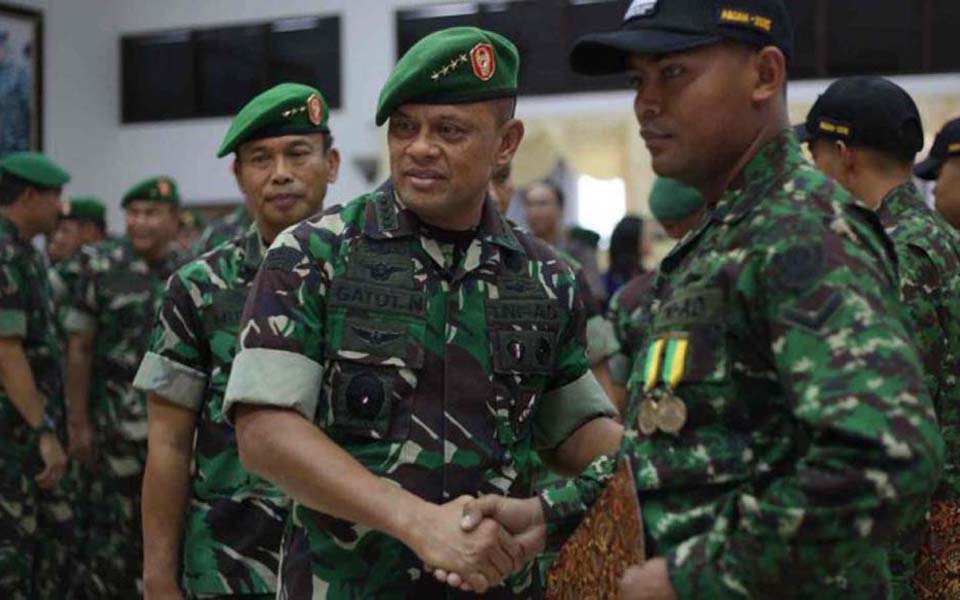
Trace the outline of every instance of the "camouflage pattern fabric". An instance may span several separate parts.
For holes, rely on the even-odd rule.
[[[28,241],[21,238],[15,225],[0,215],[0,336],[20,339],[36,385],[46,404],[48,413],[56,414],[56,406],[63,403],[62,357],[58,343],[52,296],[46,272],[45,260]],[[36,435],[0,386],[0,596],[7,598],[29,597],[33,592],[33,573],[38,554],[38,488],[33,479],[41,467]]]
[[[891,584],[884,545],[921,519],[942,470],[943,446],[919,362],[899,312],[893,250],[876,217],[806,161],[792,131],[786,130],[762,149],[741,174],[742,188],[725,192],[699,229],[688,234],[662,263],[654,285],[642,353],[631,376],[628,427],[620,452],[632,459],[646,526],[648,556],[664,556],[673,585],[680,599],[805,598],[888,598]],[[616,457],[601,457],[573,483],[541,493],[551,538],[566,536],[610,476]],[[676,418],[676,397],[686,405],[686,422]]]
[[[193,251],[194,255],[199,256],[226,242],[230,241],[245,234],[250,228],[253,222],[249,212],[243,204],[228,215],[208,224],[194,244]]]
[[[926,386],[933,400],[946,450],[944,478],[935,496],[938,500],[957,501],[960,497],[960,406],[960,262],[960,247],[950,225],[928,207],[914,183],[910,182],[893,189],[881,203],[877,215],[895,246],[899,261],[900,295],[906,310],[909,330],[924,367]],[[895,598],[913,598],[911,579],[915,570],[917,552],[923,541],[923,526],[903,534],[890,551],[890,561],[894,582]]]
[[[256,228],[185,265],[170,279],[149,347],[133,385],[144,392],[153,392],[198,414],[189,506],[185,518],[183,545],[183,587],[190,596],[242,596],[275,593],[281,540],[289,508],[289,500],[269,482],[242,469],[233,428],[225,422],[222,411],[223,399],[231,366],[238,349],[237,338],[244,301],[263,257],[262,241]]]
[[[583,266],[577,259],[560,248],[552,247],[558,257],[565,261],[575,274],[576,284],[581,292],[587,322],[586,326],[587,336],[587,355],[589,363],[592,367],[616,354],[619,350],[619,345],[615,337],[612,325],[604,315],[602,305],[591,292]]]
[[[619,351],[609,358],[611,377],[614,383],[623,386],[627,386],[634,361],[640,350],[637,346],[645,337],[644,326],[649,320],[648,310],[652,297],[653,285],[656,279],[657,271],[650,270],[633,278],[614,294],[609,305],[607,318],[612,324],[614,335]]]
[[[488,198],[478,230],[465,241],[451,243],[421,224],[412,212],[400,208],[390,183],[377,191],[326,212],[281,234],[270,248],[246,304],[238,356],[227,389],[225,412],[238,402],[296,409],[372,472],[431,502],[444,503],[463,494],[493,493],[524,497],[531,495],[533,449],[555,447],[584,422],[615,411],[588,369],[585,353],[585,315],[572,272],[545,244],[508,225]],[[280,598],[440,598],[461,596],[425,574],[420,559],[398,539],[294,505],[293,526],[285,538],[280,577]],[[489,595],[503,599],[536,595],[529,566]]]
[[[138,594],[142,569],[142,537],[140,523],[140,500],[142,473],[145,462],[147,425],[145,396],[131,386],[137,367],[147,349],[151,324],[160,304],[166,279],[183,260],[180,254],[173,250],[159,264],[152,264],[137,255],[127,240],[105,242],[81,248],[81,274],[77,283],[77,293],[65,319],[65,327],[69,333],[96,330],[89,397],[89,411],[98,455],[97,472],[84,472],[82,494],[87,503],[86,528],[81,554],[86,560],[83,588],[88,597],[132,597]]]

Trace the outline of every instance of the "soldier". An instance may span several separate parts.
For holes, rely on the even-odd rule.
[[[925,180],[936,181],[935,194],[937,211],[955,228],[960,229],[960,117],[947,123],[936,136],[931,152],[927,159],[917,164],[914,171],[917,177]]]
[[[95,243],[103,240],[106,234],[105,207],[100,199],[89,197],[77,198],[72,198],[65,206],[52,236],[48,249],[48,254],[52,263],[56,264],[65,261],[74,255],[82,245]]]
[[[223,420],[222,401],[236,349],[242,306],[266,248],[281,231],[321,210],[328,185],[336,180],[340,160],[328,127],[329,108],[319,91],[306,85],[285,82],[256,97],[239,112],[224,139],[218,156],[235,153],[234,174],[253,211],[256,227],[182,267],[170,281],[148,351],[133,385],[149,394],[149,449],[143,489],[144,577],[147,598],[179,598],[178,569],[182,563],[184,589],[189,597],[274,598],[280,543],[290,501],[268,482],[245,471],[240,463],[232,428]]]
[[[621,349],[609,357],[609,368],[612,390],[612,398],[617,407],[625,407],[627,400],[627,383],[639,350],[635,345],[644,338],[642,329],[649,316],[645,313],[657,274],[657,270],[648,270],[632,279],[612,297],[607,317],[612,324],[617,345]],[[669,178],[661,177],[655,181],[649,197],[649,204],[652,215],[663,227],[669,237],[678,241],[703,220],[704,199],[696,189]]]
[[[786,8],[781,0],[741,0],[733,6],[701,0],[634,0],[620,30],[581,38],[570,55],[574,70],[588,74],[630,71],[636,93],[634,109],[656,173],[696,186],[711,209],[701,228],[685,237],[662,262],[651,294],[650,318],[630,382],[631,399],[620,456],[630,459],[643,511],[649,561],[628,569],[620,584],[623,599],[888,598],[891,591],[885,544],[922,516],[940,473],[944,452],[919,362],[899,313],[893,250],[876,217],[806,161],[787,119],[785,89],[792,34]],[[492,496],[468,505],[467,529],[483,514],[495,514],[511,532],[534,535],[546,525],[550,539],[567,535],[599,493],[617,461],[603,456],[571,484],[543,491],[539,498],[521,502]]]
[[[178,231],[177,242],[185,252],[191,252],[206,229],[206,221],[200,213],[196,210],[182,210],[180,216],[180,227]]]
[[[235,417],[241,458],[245,466],[276,483],[295,500],[293,526],[284,543],[278,598],[443,598],[444,586],[424,572],[424,564],[463,572],[471,589],[483,591],[517,568],[522,539],[513,539],[492,522],[465,536],[458,525],[466,495],[480,492],[527,496],[531,489],[531,458],[535,447],[552,467],[574,473],[600,453],[616,450],[621,429],[610,417],[616,413],[589,370],[584,349],[585,316],[572,271],[543,243],[507,224],[486,192],[494,169],[510,162],[523,135],[523,123],[513,118],[519,57],[515,46],[499,34],[462,26],[425,36],[402,57],[380,94],[376,124],[387,122],[392,178],[377,190],[281,233],[270,248],[248,298],[241,327],[241,347],[228,384],[224,412]],[[532,585],[529,565],[494,597],[526,597]]]
[[[923,145],[923,129],[919,112],[909,94],[890,80],[872,75],[839,79],[820,96],[799,128],[801,141],[807,141],[816,165],[877,214],[895,247],[899,265],[900,297],[906,309],[907,323],[924,367],[926,385],[935,407],[947,450],[944,479],[934,500],[955,501],[960,498],[960,473],[952,458],[960,456],[960,372],[960,243],[943,217],[930,210],[912,180],[914,158]],[[910,586],[916,553],[921,544],[922,526],[902,537],[890,552],[895,598],[912,598]]]
[[[61,188],[71,179],[65,171],[41,154],[22,152],[7,155],[0,163],[0,479],[0,596],[15,600],[34,597],[34,572],[38,548],[38,489],[51,490],[56,487],[66,468],[66,456],[56,433],[56,425],[49,413],[51,407],[62,400],[62,371],[53,304],[43,257],[30,243],[36,235],[52,233],[59,213]]]
[[[169,177],[153,177],[133,186],[121,201],[126,215],[126,237],[83,248],[77,292],[64,322],[69,335],[67,368],[70,451],[85,468],[83,475],[88,515],[84,555],[87,561],[82,585],[87,598],[127,598],[139,594],[141,569],[140,490],[146,451],[147,422],[145,396],[132,387],[133,376],[147,348],[152,320],[160,304],[164,283],[183,259],[173,246],[178,226],[179,196],[175,182]]]

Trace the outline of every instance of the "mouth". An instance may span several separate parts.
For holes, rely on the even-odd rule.
[[[649,150],[660,150],[673,139],[673,136],[653,127],[642,127],[640,133],[641,138],[644,140],[645,144]]]
[[[301,199],[301,195],[295,194],[277,194],[267,198],[267,203],[278,210],[285,211],[289,210],[296,206]]]
[[[444,183],[448,179],[440,171],[433,169],[408,169],[403,172],[403,175],[413,188],[425,191],[435,189]]]

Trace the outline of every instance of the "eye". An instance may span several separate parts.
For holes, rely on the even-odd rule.
[[[635,74],[630,77],[630,85],[635,91],[639,91],[642,87],[643,83],[643,79],[638,75]]]
[[[664,79],[672,79],[680,76],[685,73],[685,69],[682,66],[674,64],[670,64],[672,65],[667,65],[662,68],[661,74]]]
[[[465,131],[463,128],[451,123],[443,123],[438,127],[438,131],[440,135],[446,138],[455,138],[461,136]]]
[[[390,129],[394,134],[403,135],[410,135],[416,132],[416,126],[412,121],[401,119],[393,119],[390,123]]]

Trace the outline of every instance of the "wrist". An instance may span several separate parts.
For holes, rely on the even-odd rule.
[[[399,540],[412,549],[416,549],[422,534],[431,522],[431,509],[436,506],[411,494],[411,498],[405,499],[399,510],[392,511],[384,524],[383,531],[389,535]]]
[[[52,418],[48,414],[44,413],[39,423],[32,427],[35,438],[39,439],[44,435],[48,434],[56,436],[56,425]]]

